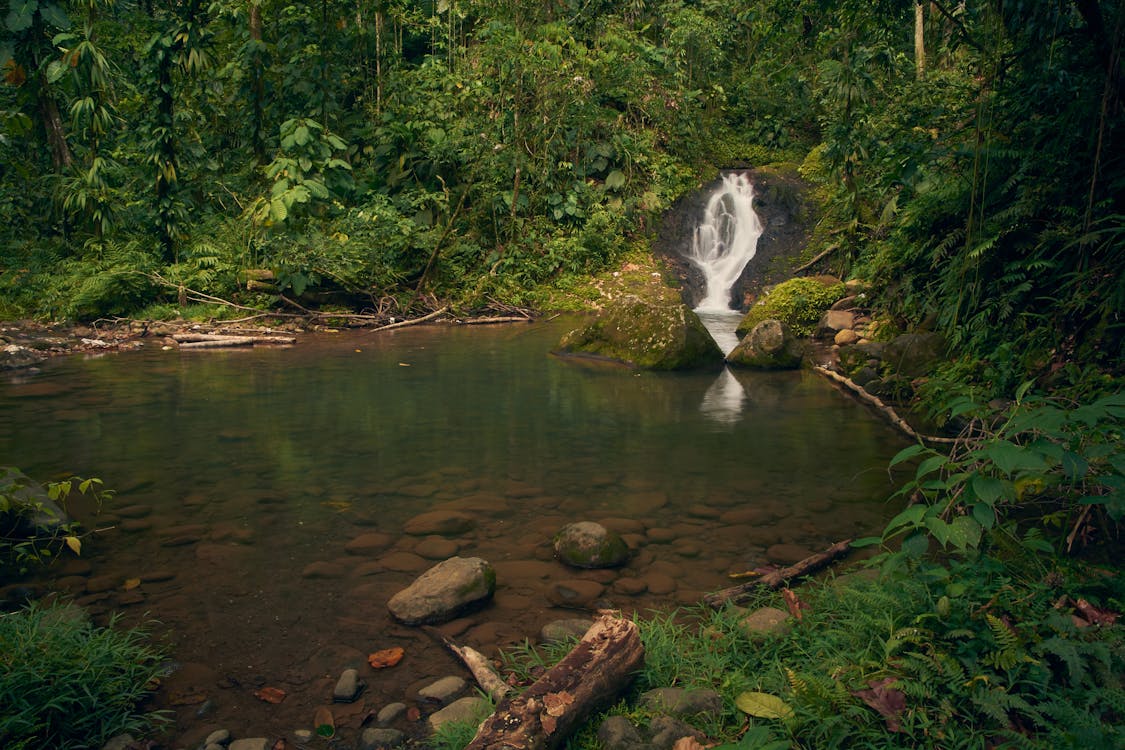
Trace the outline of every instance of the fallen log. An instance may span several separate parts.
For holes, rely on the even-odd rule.
[[[822,552],[810,556],[791,566],[770,572],[739,585],[706,595],[703,602],[717,610],[728,602],[739,603],[750,598],[750,593],[758,588],[778,589],[790,581],[812,574],[824,568],[850,551],[851,538],[834,544]]]
[[[594,622],[583,638],[567,656],[518,696],[504,698],[493,713],[481,726],[466,750],[541,750],[563,746],[568,737],[591,713],[613,700],[626,687],[633,676],[644,664],[644,649],[636,623],[616,615],[604,615]]]
[[[262,345],[291,345],[297,342],[295,337],[275,336],[244,335],[240,336],[211,334],[175,334],[171,337],[180,344],[180,348],[211,348],[236,347]]]
[[[521,322],[528,323],[533,322],[533,318],[524,316],[500,316],[498,317],[484,317],[465,319],[456,322],[460,325],[485,325]]]
[[[435,628],[428,626],[423,626],[423,630],[439,641],[449,650],[462,661],[482,689],[496,702],[502,700],[511,688],[501,677],[486,656],[468,646],[460,646]]]
[[[371,329],[371,332],[376,332],[383,331],[405,327],[425,322],[440,316],[448,311],[448,305],[421,317],[396,322]]]

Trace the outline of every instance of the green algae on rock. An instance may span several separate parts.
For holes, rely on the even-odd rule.
[[[845,295],[844,283],[832,277],[797,277],[779,284],[752,306],[738,326],[737,332],[741,337],[750,332],[757,324],[770,319],[777,320],[788,325],[795,335],[803,337],[812,335],[821,316],[834,303]]]
[[[557,354],[587,355],[615,360],[638,368],[654,370],[674,370],[695,368],[722,363],[723,354],[696,314],[683,303],[678,290],[670,288],[656,277],[638,293],[632,288],[628,294],[608,302],[603,311],[593,322],[564,336],[556,349]]]

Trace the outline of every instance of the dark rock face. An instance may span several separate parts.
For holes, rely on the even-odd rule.
[[[747,172],[755,191],[754,207],[763,225],[763,233],[759,239],[755,256],[750,260],[732,291],[732,297],[736,307],[747,309],[747,300],[757,296],[762,288],[788,278],[791,264],[774,262],[780,258],[798,258],[808,242],[809,232],[815,221],[815,204],[811,197],[811,185],[802,178],[792,164],[743,170]],[[662,219],[654,251],[674,268],[684,287],[684,299],[693,309],[703,295],[703,279],[700,273],[683,255],[683,250],[690,247],[695,229],[699,223],[710,195],[722,183],[719,177],[675,203]]]

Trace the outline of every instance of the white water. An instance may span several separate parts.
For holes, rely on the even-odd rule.
[[[723,177],[723,183],[709,199],[702,221],[695,231],[688,258],[703,274],[705,281],[705,295],[697,307],[696,312],[726,312],[732,310],[731,299],[732,289],[750,260],[754,257],[762,230],[761,222],[753,209],[753,186],[743,173],[729,173]]]

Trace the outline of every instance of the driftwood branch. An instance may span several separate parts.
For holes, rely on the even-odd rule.
[[[935,444],[955,444],[959,439],[925,435],[919,433],[900,417],[894,409],[850,379],[824,367],[818,366],[813,368],[817,372],[852,391],[855,395],[878,411],[889,420],[891,424],[913,439]]]
[[[822,552],[810,556],[791,566],[768,573],[739,585],[706,595],[703,601],[709,606],[717,610],[728,602],[738,603],[750,598],[750,593],[759,588],[777,589],[791,581],[819,571],[850,552],[852,539],[847,539],[834,544]]]
[[[171,338],[179,343],[180,348],[196,348],[200,349],[209,348],[239,347],[261,345],[291,345],[296,343],[296,338],[289,336],[249,335],[229,335],[194,333],[174,334]]]
[[[498,317],[483,317],[467,319],[456,321],[461,325],[483,325],[522,322],[530,322],[534,319],[524,316],[502,316]]]
[[[400,321],[390,324],[371,329],[374,332],[389,330],[413,325],[428,321],[440,316],[448,311],[448,307],[446,306],[428,314],[414,319]]]
[[[544,750],[562,746],[571,732],[594,711],[616,698],[643,665],[644,649],[636,624],[619,616],[605,615],[596,620],[582,639],[566,657],[518,696],[504,698],[493,713],[481,726],[467,750]]]
[[[493,701],[498,702],[504,698],[511,688],[501,677],[492,664],[484,655],[468,646],[460,646],[435,628],[424,625],[423,630],[439,641],[450,651],[460,659],[473,676],[480,687],[491,697]]]

